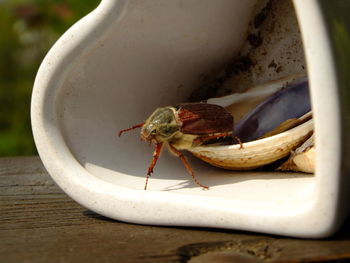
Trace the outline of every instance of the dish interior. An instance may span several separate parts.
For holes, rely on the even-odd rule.
[[[122,19],[115,23],[105,36],[92,45],[76,63],[73,69],[66,78],[57,98],[57,114],[66,144],[78,162],[93,175],[114,185],[131,189],[143,190],[145,182],[145,176],[155,148],[140,140],[139,130],[131,131],[118,138],[117,131],[143,122],[158,107],[186,101],[190,95],[203,81],[203,76],[213,74],[226,65],[237,55],[247,38],[247,30],[251,15],[258,1],[221,1],[222,5],[208,3],[201,5],[197,3],[198,8],[188,8],[178,4],[182,1],[162,2],[170,12],[159,12],[157,5],[153,9],[145,10],[146,4],[129,5]],[[296,205],[304,203],[314,193],[315,176],[301,173],[249,171],[242,172],[230,171],[213,167],[186,153],[192,167],[201,183],[210,186],[210,190],[206,191],[195,185],[180,160],[164,150],[155,168],[148,185],[148,191],[170,191],[175,193],[210,196],[245,202],[251,202],[274,206]],[[182,5],[194,4],[194,0]]]

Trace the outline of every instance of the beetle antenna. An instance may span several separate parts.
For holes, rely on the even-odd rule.
[[[191,176],[194,182],[201,187],[206,190],[209,190],[209,187],[204,185],[199,182],[195,176],[195,175],[189,163],[183,154],[183,153],[178,150],[172,145],[169,143],[170,150],[180,158],[186,168],[188,172]]]
[[[127,132],[131,130],[133,130],[137,128],[141,128],[145,123],[143,123],[135,125],[130,128],[124,129],[119,131],[118,134],[119,138],[122,134],[122,133]]]
[[[147,172],[145,185],[144,190],[148,189],[147,188],[149,178],[153,172],[153,168],[154,168],[158,159],[160,155],[163,144],[162,141],[161,143],[157,143],[156,146],[155,150],[153,154],[153,158]]]

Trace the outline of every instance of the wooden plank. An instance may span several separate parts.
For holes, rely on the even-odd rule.
[[[306,240],[278,237],[244,232],[213,229],[159,227],[128,224],[108,219],[88,210],[76,203],[63,193],[49,177],[38,157],[23,157],[19,158],[0,158],[0,262],[193,262],[343,262],[348,262],[350,258],[350,226],[349,222],[334,238],[326,240]]]

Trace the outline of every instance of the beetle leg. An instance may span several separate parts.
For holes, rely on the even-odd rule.
[[[144,190],[148,189],[147,188],[148,180],[152,173],[153,173],[153,169],[155,166],[158,159],[160,155],[163,144],[164,143],[157,143],[156,146],[155,150],[153,154],[153,158],[147,172],[145,185]]]
[[[209,187],[204,185],[199,182],[195,176],[195,175],[190,165],[187,160],[183,154],[183,153],[178,150],[172,145],[169,142],[169,146],[170,150],[180,158],[186,168],[188,172],[191,176],[194,182],[198,185],[204,189],[208,190],[209,188]]]
[[[240,149],[243,149],[243,144],[241,140],[240,141],[239,137],[232,135],[232,138],[236,140],[240,145]]]
[[[124,129],[119,131],[118,134],[119,138],[122,134],[122,133],[127,132],[134,129],[139,128],[140,128],[145,124],[143,123],[135,125],[130,128]]]
[[[232,132],[224,132],[226,133],[222,133],[211,135],[200,136],[196,138],[193,142],[194,146],[197,146],[202,144],[209,140],[214,139],[216,139],[224,137],[232,137]]]
[[[203,136],[196,138],[193,142],[194,146],[197,146],[202,144],[211,139],[215,139],[223,137],[231,137],[231,138],[236,140],[240,145],[240,149],[244,149],[242,141],[236,136],[232,135],[232,133],[230,132],[225,132],[227,133],[222,133],[213,135]],[[233,145],[233,142],[232,143]]]

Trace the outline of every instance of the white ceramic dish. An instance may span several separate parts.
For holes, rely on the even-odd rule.
[[[237,52],[244,38],[249,16],[255,1],[209,0],[174,1],[103,0],[97,9],[70,28],[52,48],[40,67],[34,86],[31,111],[34,136],[39,153],[45,166],[58,185],[77,202],[98,213],[114,219],[143,224],[210,227],[236,229],[302,237],[326,237],[337,229],[344,218],[346,210],[346,189],[349,179],[344,177],[349,165],[344,160],[345,152],[350,150],[348,137],[344,131],[349,122],[345,123],[345,110],[342,103],[347,98],[340,96],[343,87],[341,61],[327,30],[334,30],[331,17],[343,7],[337,5],[328,6],[331,1],[301,0],[294,1],[301,28],[308,67],[316,132],[317,159],[315,176],[252,172],[234,173],[212,167],[194,158],[189,159],[201,182],[211,186],[210,191],[205,191],[193,184],[179,160],[164,152],[158,163],[147,191],[143,190],[145,175],[153,150],[139,140],[138,132],[130,133],[118,139],[116,131],[144,120],[156,107],[186,100],[202,73],[219,67]],[[229,30],[237,33],[228,35]]]

